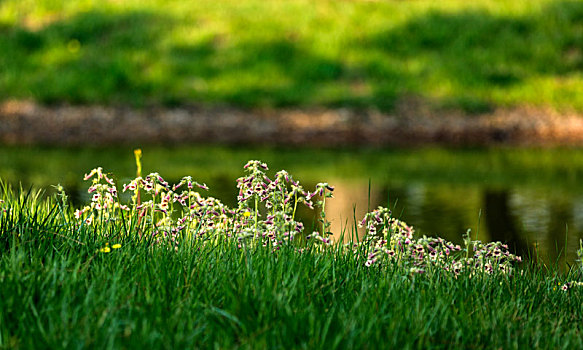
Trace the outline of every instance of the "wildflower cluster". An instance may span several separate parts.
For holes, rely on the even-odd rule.
[[[225,225],[219,223],[226,221],[227,209],[220,201],[212,197],[204,198],[196,190],[208,190],[207,186],[194,181],[189,176],[182,178],[180,182],[172,186],[157,173],[151,173],[143,179],[139,177],[133,180],[129,184],[124,186],[124,191],[134,191],[132,201],[137,211],[137,218],[136,222],[140,233],[149,231],[157,244],[166,244],[177,250],[180,241],[186,237],[202,237],[225,232]],[[145,202],[140,200],[140,191],[143,191]]]
[[[579,281],[569,281],[571,282],[567,282],[561,286],[561,290],[566,292],[572,289],[572,288],[576,288],[583,287],[583,282]],[[577,252],[578,259],[577,260],[579,263],[579,268],[581,269],[581,273],[583,273],[583,241],[581,238],[580,240],[580,247]]]
[[[83,220],[87,225],[92,225],[98,222],[101,223],[113,221],[119,216],[119,211],[128,211],[129,207],[120,204],[118,196],[118,192],[114,181],[100,168],[93,169],[90,173],[85,175],[84,180],[86,181],[91,180],[91,185],[87,192],[92,195],[90,204],[82,208],[75,211],[75,218]]]
[[[237,188],[239,189],[237,214],[235,218],[234,229],[240,242],[244,243],[253,240],[258,241],[265,246],[269,245],[277,249],[283,244],[288,244],[293,241],[296,236],[302,234],[304,228],[302,222],[296,220],[296,212],[299,203],[303,204],[312,209],[315,207],[311,200],[315,194],[304,190],[301,184],[294,180],[288,172],[284,170],[277,172],[274,178],[270,179],[266,174],[268,168],[266,164],[256,160],[251,160],[245,166],[246,176],[237,179]]]
[[[130,203],[122,204],[119,199],[115,181],[100,168],[92,170],[84,179],[92,181],[88,191],[92,196],[90,204],[74,212],[78,225],[122,223],[127,232],[137,232],[140,238],[146,237],[154,244],[178,250],[182,241],[199,240],[216,244],[219,240],[234,239],[240,248],[260,245],[276,251],[284,245],[315,245],[323,249],[332,244],[329,220],[326,216],[326,200],[332,198],[333,187],[326,183],[318,183],[313,192],[308,191],[285,170],[278,171],[271,179],[267,174],[268,168],[266,164],[253,159],[244,166],[245,175],[237,179],[238,203],[236,208],[230,208],[217,199],[201,195],[200,191],[208,190],[207,185],[196,182],[189,176],[182,178],[177,184],[171,185],[156,172],[143,177],[139,176],[123,186],[123,191],[132,193]],[[362,242],[346,244],[343,248],[362,258],[364,266],[397,266],[415,274],[438,270],[450,272],[456,277],[463,273],[511,274],[514,263],[520,262],[520,257],[510,254],[507,246],[499,242],[485,244],[479,241],[472,241],[468,233],[465,237],[465,248],[440,238],[426,236],[414,238],[414,228],[391,216],[391,211],[383,207],[366,214],[360,224],[366,230]],[[295,217],[299,204],[318,211],[319,223],[317,230],[308,235],[304,235],[304,224]],[[98,251],[106,253],[117,247],[107,245]],[[297,241],[297,236],[303,236],[305,240]]]
[[[277,172],[272,180],[266,175],[267,165],[259,161],[250,161],[244,166],[247,175],[236,180],[239,191],[237,209],[229,208],[216,198],[202,196],[199,191],[208,189],[207,185],[196,182],[189,176],[182,178],[179,183],[172,186],[156,172],[143,177],[139,176],[123,186],[123,192],[130,192],[132,196],[129,204],[121,204],[115,182],[102,168],[93,169],[84,179],[92,181],[88,191],[92,196],[90,203],[84,207],[75,211],[75,218],[79,224],[92,225],[122,221],[127,228],[136,230],[141,237],[148,233],[155,244],[165,244],[176,250],[182,240],[189,239],[215,240],[226,237],[235,237],[241,245],[259,244],[277,249],[283,244],[289,244],[299,235],[303,234],[303,223],[295,218],[299,203],[314,210],[312,199],[320,191],[317,187],[312,193],[307,191],[284,170]]]
[[[333,198],[332,191],[335,189],[327,183],[317,183],[315,192],[311,194],[308,193],[310,200],[313,195],[318,194],[321,199],[316,202],[316,205],[320,208],[319,217],[320,215],[319,221],[321,225],[321,232],[315,231],[306,238],[312,239],[316,242],[319,242],[325,245],[331,244],[331,239],[329,238],[333,233],[329,231],[330,229],[331,223],[327,220],[326,215],[325,206],[327,198]]]
[[[391,211],[382,206],[370,213],[367,213],[359,225],[366,228],[366,235],[363,243],[366,247],[367,254],[365,266],[396,264],[409,269],[410,273],[424,273],[429,270],[434,271],[438,269],[450,272],[456,277],[465,272],[471,275],[482,272],[490,275],[499,272],[506,274],[511,274],[513,264],[521,261],[521,257],[511,254],[508,250],[508,246],[499,242],[495,242],[484,244],[479,241],[472,241],[469,237],[469,231],[465,237],[466,245],[463,249],[459,246],[438,237],[426,237],[414,238],[414,229],[398,219],[391,217]],[[353,245],[353,250],[359,247]]]

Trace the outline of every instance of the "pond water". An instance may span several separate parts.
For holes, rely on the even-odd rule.
[[[344,230],[349,234],[354,226],[354,218],[361,219],[366,210],[381,205],[391,207],[394,216],[414,226],[418,234],[437,235],[458,243],[462,243],[462,234],[471,228],[472,236],[484,241],[506,241],[516,253],[548,263],[574,263],[583,231],[583,150],[571,149],[441,149],[432,148],[400,150],[356,149],[280,149],[208,146],[189,146],[185,147],[151,147],[144,149],[144,172],[156,171],[172,183],[187,174],[210,186],[209,194],[233,206],[236,195],[235,179],[243,174],[242,167],[248,159],[260,159],[268,163],[272,174],[281,169],[286,169],[309,190],[318,182],[327,182],[335,186],[334,199],[327,203],[327,213],[332,222],[332,231],[338,234]],[[9,183],[45,188],[50,192],[50,185],[61,183],[77,203],[87,200],[82,175],[97,165],[114,174],[121,182],[126,181],[136,173],[132,147],[110,148],[24,148],[0,147],[0,178]],[[315,214],[304,211],[302,215],[308,223]]]

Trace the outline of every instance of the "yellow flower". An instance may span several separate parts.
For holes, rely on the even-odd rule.
[[[141,149],[135,149],[134,152],[135,157],[136,161],[137,171],[137,177],[141,177],[142,167],[141,159],[142,155],[142,153]]]
[[[121,244],[116,244],[112,245],[113,250],[114,249],[118,249],[121,248]]]
[[[107,246],[105,247],[100,249],[99,251],[103,253],[108,253],[112,250]]]
[[[248,211],[246,211],[243,213],[244,217],[250,217],[251,215],[252,214]]]

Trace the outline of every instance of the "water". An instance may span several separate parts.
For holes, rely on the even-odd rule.
[[[358,149],[354,150],[238,148],[204,146],[190,147],[152,147],[144,150],[144,172],[157,171],[169,181],[176,181],[184,175],[190,175],[212,187],[209,193],[230,205],[235,205],[236,190],[235,179],[243,174],[241,168],[248,159],[260,159],[269,163],[272,173],[285,168],[309,190],[318,182],[327,182],[335,186],[334,199],[326,203],[333,232],[350,234],[354,227],[354,219],[360,220],[366,211],[381,205],[391,207],[394,216],[414,226],[418,234],[437,235],[458,243],[467,229],[472,229],[472,236],[483,241],[506,241],[517,254],[548,263],[574,263],[583,232],[583,151],[574,149],[537,150],[519,149],[459,150],[437,149],[384,150]],[[11,148],[0,148],[0,178],[12,183],[20,182],[25,186],[34,185],[50,189],[51,184],[62,183],[77,203],[88,199],[84,193],[86,186],[81,180],[84,173],[99,165],[115,174],[121,182],[129,180],[135,172],[132,148],[84,149]],[[315,215],[307,211],[300,211],[308,228]]]
[[[568,192],[526,187],[493,188],[480,184],[461,185],[443,184],[429,184],[420,182],[406,185],[398,185],[372,186],[370,208],[382,205],[392,208],[393,215],[413,225],[418,234],[437,235],[458,243],[462,243],[462,235],[469,227],[472,231],[472,236],[483,241],[501,241],[508,242],[513,250],[522,256],[533,258],[537,256],[545,262],[564,261],[560,253],[566,249],[568,258],[571,263],[575,258],[583,227],[583,195],[580,191]],[[368,206],[367,185],[362,183],[358,185],[336,182],[337,186],[336,201],[332,201],[328,207],[331,213],[340,213],[344,218],[334,215],[333,232],[339,232],[340,225],[350,214],[355,203],[360,218]]]

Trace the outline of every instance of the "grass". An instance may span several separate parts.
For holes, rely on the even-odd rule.
[[[227,105],[246,108],[275,108],[283,106],[373,108],[391,112],[401,101],[419,100],[434,109],[461,109],[471,113],[487,111],[499,106],[508,107],[528,105],[564,110],[583,111],[583,54],[581,45],[583,6],[579,1],[473,1],[450,0],[442,2],[290,0],[273,2],[257,0],[235,1],[101,1],[29,1],[5,0],[0,3],[0,51],[8,53],[0,57],[0,95],[5,99],[30,99],[46,103],[102,104],[143,106],[158,105]]]
[[[576,287],[564,292],[560,287],[567,281],[582,278],[576,267],[566,275],[526,263],[512,274],[454,273],[429,266],[425,274],[411,273],[405,262],[368,265],[373,246],[362,245],[356,253],[337,245],[283,244],[278,250],[248,241],[243,249],[239,245],[243,241],[224,237],[217,239],[184,239],[176,250],[139,235],[148,232],[147,222],[141,230],[131,223],[131,214],[123,222],[106,220],[90,225],[79,224],[60,196],[43,199],[31,192],[16,192],[3,185],[0,218],[0,348],[119,348],[123,347],[170,348],[214,347],[223,348],[502,348],[577,348],[583,346],[581,334],[583,288]],[[395,238],[399,231],[390,231]]]

